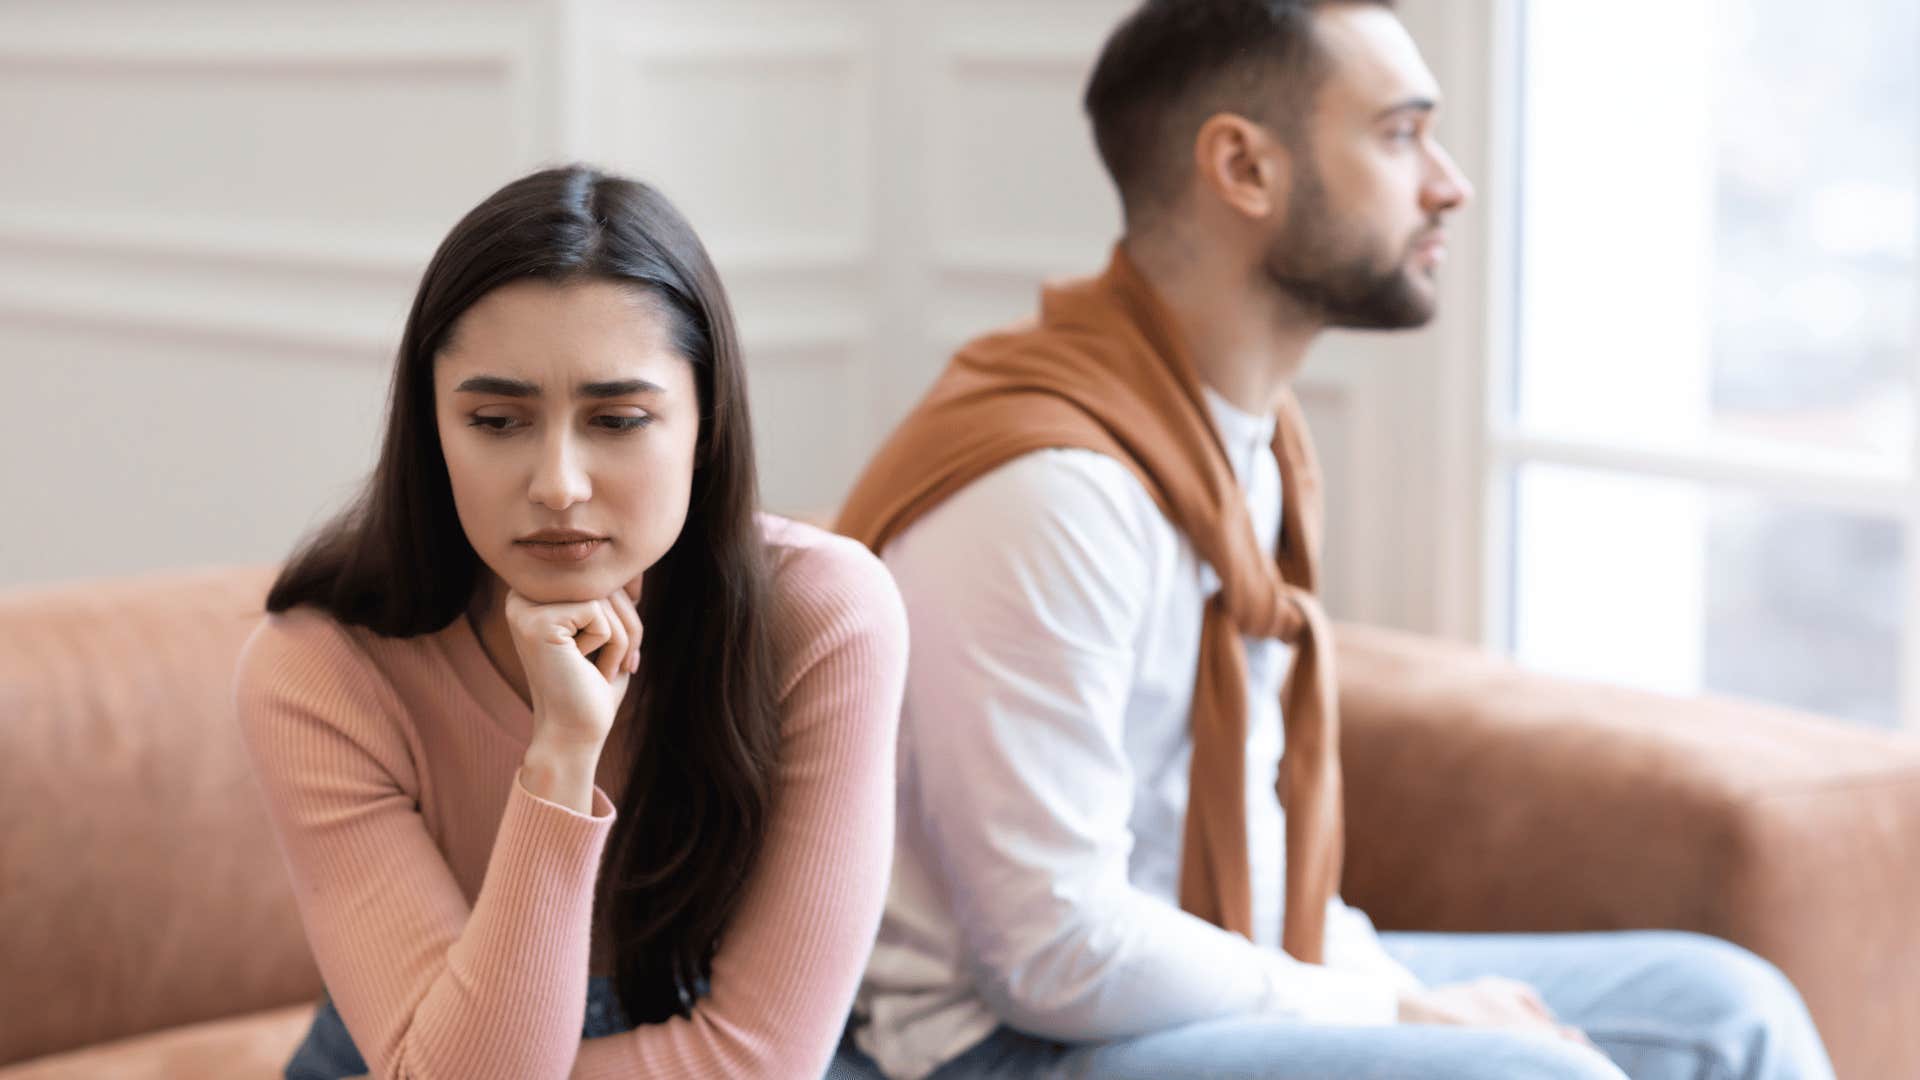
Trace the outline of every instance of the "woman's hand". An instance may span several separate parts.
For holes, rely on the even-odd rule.
[[[1429,1024],[1529,1030],[1555,1035],[1583,1045],[1593,1046],[1586,1035],[1578,1029],[1561,1023],[1532,986],[1515,980],[1497,977],[1484,977],[1470,982],[1447,985],[1403,993],[1400,998],[1399,1021],[1405,1024]]]
[[[609,734],[638,663],[642,627],[633,601],[625,589],[593,601],[538,604],[510,590],[503,605],[514,645],[527,678],[534,716],[533,743],[555,749],[592,752],[595,759]]]

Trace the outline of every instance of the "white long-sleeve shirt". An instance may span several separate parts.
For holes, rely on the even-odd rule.
[[[1273,788],[1283,744],[1279,697],[1291,650],[1273,639],[1247,639],[1249,724],[1246,790],[1254,933],[1252,942],[1179,910],[1177,892],[1191,753],[1189,721],[1204,606],[1220,582],[1122,463],[1091,451],[1061,449],[1025,454],[977,480],[900,533],[881,554],[905,596],[913,645],[899,746],[895,863],[883,921],[857,1006],[871,1021],[857,1031],[859,1043],[891,1078],[919,1080],[1003,1024],[1059,1041],[1107,1041],[1230,1014],[1272,1013],[1332,1024],[1385,1024],[1395,1019],[1397,991],[1418,981],[1384,953],[1367,917],[1335,898],[1330,905],[1325,966],[1298,963],[1278,948],[1284,901],[1284,820]],[[1208,403],[1265,549],[1274,549],[1281,518],[1280,474],[1270,449],[1274,420],[1241,413],[1209,390]]]

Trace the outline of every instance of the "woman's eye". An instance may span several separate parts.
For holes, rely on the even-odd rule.
[[[651,416],[613,416],[609,415],[596,417],[593,422],[608,430],[619,432],[635,431],[648,425],[654,420]]]
[[[506,432],[516,425],[513,418],[504,416],[474,415],[470,418],[469,426],[497,433]]]

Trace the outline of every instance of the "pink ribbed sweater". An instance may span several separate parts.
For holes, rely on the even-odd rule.
[[[532,732],[532,713],[486,657],[465,618],[432,635],[388,640],[306,609],[268,617],[246,646],[236,680],[239,719],[283,847],[311,945],[327,986],[357,1045],[376,1077],[818,1077],[837,1042],[875,933],[888,880],[893,818],[894,739],[906,665],[906,624],[898,594],[882,565],[861,546],[804,525],[762,518],[775,565],[773,619],[783,710],[777,800],[762,856],[713,964],[710,993],[690,1016],[607,1038],[581,1040],[588,972],[605,973],[605,958],[592,934],[594,886],[622,784],[619,726],[601,759],[591,817],[532,796],[515,778]]]

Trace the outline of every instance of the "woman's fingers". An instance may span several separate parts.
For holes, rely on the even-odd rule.
[[[618,590],[609,597],[612,608],[627,632],[628,646],[625,656],[625,670],[630,674],[638,672],[639,652],[643,636],[643,628],[634,602],[625,590]]]
[[[533,640],[543,640],[554,646],[569,646],[589,661],[610,684],[637,671],[641,625],[635,604],[623,589],[594,601],[536,604],[514,594],[509,597],[508,616],[518,635]]]
[[[612,624],[607,611],[597,601],[563,605],[553,605],[557,612],[573,630],[573,644],[583,656],[590,656],[608,642],[612,635]]]
[[[595,658],[595,665],[605,679],[610,683],[617,681],[623,673],[630,653],[629,638],[625,624],[618,616],[609,602],[605,599],[594,602],[599,618],[606,626],[606,639]]]
[[[598,610],[593,602],[536,603],[510,591],[506,606],[506,616],[516,638],[532,644],[552,646],[573,646],[584,654],[591,652],[607,639],[607,624],[604,611]]]

